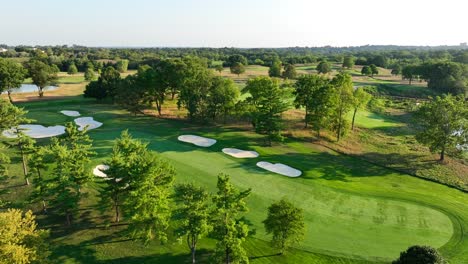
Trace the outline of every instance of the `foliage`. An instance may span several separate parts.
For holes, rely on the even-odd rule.
[[[334,91],[331,86],[330,82],[327,78],[317,75],[304,75],[299,78],[295,84],[295,101],[294,101],[296,108],[303,107],[305,108],[305,126],[311,123],[313,128],[317,133],[320,137],[320,130],[326,127],[331,114],[332,104],[332,96]]]
[[[365,89],[366,88],[358,87],[353,92],[352,104],[354,109],[353,113],[352,124],[352,130],[354,130],[354,127],[356,114],[359,108],[360,109],[365,108],[369,102],[372,98],[371,94],[367,93]]]
[[[322,61],[317,65],[316,69],[318,73],[325,74],[330,73],[332,70],[330,63],[329,63],[326,61]]]
[[[28,112],[23,109],[18,107],[7,101],[0,98],[0,131],[3,131],[7,129],[16,128],[21,124],[29,123],[32,121],[31,120],[23,116],[27,114],[27,113]]]
[[[332,100],[334,107],[331,116],[330,121],[331,129],[336,133],[337,141],[338,141],[346,134],[348,127],[348,123],[345,117],[351,108],[353,100],[353,85],[352,80],[350,75],[345,73],[341,73],[333,78],[332,83],[335,91]]]
[[[236,62],[230,66],[230,69],[231,73],[236,74],[239,76],[241,74],[245,72],[245,67],[242,63]]]
[[[273,236],[271,242],[273,246],[279,249],[281,254],[285,252],[289,246],[296,244],[303,240],[305,235],[305,227],[303,211],[302,209],[298,208],[284,198],[272,204],[268,208],[268,213],[267,218],[263,221],[267,234],[272,234]]]
[[[373,64],[372,64],[368,67],[370,67],[371,73],[372,76],[380,74],[379,73],[377,66]]]
[[[294,65],[292,64],[287,64],[284,68],[284,70],[282,74],[282,77],[286,79],[296,79],[297,75],[297,73]]]
[[[116,63],[115,68],[118,72],[123,73],[127,71],[128,69],[129,61],[125,59],[121,60],[120,60]]]
[[[96,76],[95,71],[94,73],[94,69],[90,68],[87,68],[84,74],[84,77],[86,81],[91,81],[95,80]]]
[[[468,143],[468,102],[461,96],[444,95],[443,97],[437,96],[429,102],[423,104],[415,114],[415,119],[419,129],[416,138],[422,144],[427,145],[432,152],[440,151],[440,160],[444,160],[445,152],[457,153],[457,146],[464,149]]]
[[[88,84],[84,92],[84,97],[93,98],[97,98],[95,99],[101,100],[107,97],[114,97],[117,89],[119,86],[121,80],[119,72],[112,67],[106,67],[100,76],[97,81],[93,81]]]
[[[270,77],[281,77],[282,64],[280,60],[275,60],[271,65],[268,72]]]
[[[255,110],[252,114],[252,123],[257,133],[267,135],[268,143],[270,146],[272,141],[282,141],[281,130],[283,126],[281,113],[287,110],[288,104],[283,101],[284,95],[283,97],[284,92],[280,87],[278,79],[273,79],[269,77],[257,77],[248,81],[246,86],[242,92],[245,93],[249,92],[251,96],[246,99],[249,104],[253,106]]]
[[[34,85],[38,86],[39,97],[43,97],[43,89],[48,86],[54,84],[57,80],[57,69],[43,62],[38,60],[33,59],[28,62],[27,67],[30,76]]]
[[[247,60],[243,55],[237,54],[233,54],[228,57],[224,64],[225,67],[230,67],[237,63],[244,65],[248,65],[248,61]]]
[[[212,213],[213,219],[212,218],[213,230],[212,235],[217,241],[215,252],[215,258],[217,263],[250,263],[246,252],[242,244],[248,235],[249,229],[247,225],[241,220],[241,213],[246,212],[247,208],[245,200],[250,194],[251,190],[240,191],[231,184],[230,180],[230,176],[223,174],[218,174],[217,192],[212,199],[216,210]]]
[[[239,96],[239,90],[231,79],[228,79],[220,77],[214,77],[211,84],[207,100],[207,109],[208,113],[214,121],[221,113],[223,115],[224,121],[226,121],[226,117],[234,110],[235,104],[238,100]]]
[[[410,247],[406,250],[400,253],[400,257],[396,260],[391,263],[393,264],[444,264],[446,263],[444,259],[437,250],[431,247],[427,246],[420,246],[416,245]]]
[[[352,56],[345,56],[343,62],[342,66],[343,68],[352,69],[354,67],[355,61],[354,57]]]
[[[0,213],[0,262],[7,264],[33,264],[48,263],[47,258],[49,254],[45,240],[48,236],[48,232],[37,228],[35,217],[30,210],[23,214],[21,210],[15,209],[8,209],[9,210]]]
[[[424,77],[428,82],[428,88],[441,92],[446,93],[450,93],[454,95],[460,94],[464,96],[468,96],[468,67],[464,64],[449,62],[445,62],[441,63],[437,63],[424,66]]]
[[[67,72],[70,76],[71,75],[78,73],[78,70],[75,64],[73,63],[69,65]]]
[[[371,76],[372,74],[372,69],[368,66],[364,66],[363,68],[362,66],[361,73],[361,74],[367,76]]]
[[[14,62],[10,60],[0,58],[0,94],[6,91],[9,95],[10,101],[12,101],[11,96],[12,89],[21,87],[23,81],[27,72],[22,66],[21,64]]]
[[[196,186],[192,184],[180,184],[175,187],[175,194],[177,201],[180,205],[175,213],[175,217],[178,223],[179,223],[175,232],[178,237],[186,237],[187,245],[191,251],[192,257],[192,263],[195,263],[196,259],[195,258],[197,242],[211,231],[210,219],[210,215],[208,203],[209,194],[204,188]]]

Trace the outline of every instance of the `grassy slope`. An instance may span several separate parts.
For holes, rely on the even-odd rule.
[[[238,132],[220,128],[193,128],[189,125],[178,122],[159,120],[148,117],[130,117],[122,112],[104,106],[82,103],[66,105],[58,104],[31,103],[26,106],[32,111],[30,115],[45,124],[56,124],[64,121],[68,118],[57,113],[61,109],[76,110],[92,115],[98,120],[107,120],[102,128],[91,132],[100,158],[93,161],[98,164],[110,150],[111,141],[126,127],[137,137],[151,141],[150,147],[169,159],[179,170],[178,180],[192,180],[214,190],[216,174],[222,171],[231,174],[236,185],[242,188],[253,187],[253,195],[249,202],[251,210],[247,216],[257,230],[256,238],[267,239],[259,222],[264,218],[266,208],[270,202],[285,195],[305,209],[308,226],[307,238],[300,248],[307,250],[334,255],[353,256],[370,260],[394,258],[400,250],[411,244],[430,244],[437,247],[442,246],[450,237],[453,228],[454,233],[448,244],[441,248],[445,256],[452,257],[453,264],[468,261],[467,242],[463,238],[468,220],[467,195],[443,186],[395,173],[353,158],[322,151],[313,144],[292,142],[270,148],[262,147],[262,140],[250,132]],[[135,243],[123,242],[108,244],[91,244],[82,248],[92,251],[92,257],[98,259],[125,257],[135,253],[126,249],[138,247]],[[295,180],[264,172],[254,167],[257,160],[264,160],[285,163],[305,171],[304,176]],[[197,133],[218,139],[219,143],[209,149],[201,149],[177,142],[176,136],[181,133]],[[218,151],[225,146],[256,149],[261,155],[261,159],[256,160],[238,160],[224,155]],[[293,258],[321,260],[325,263],[333,261],[321,255],[306,254],[301,251],[286,257],[269,257],[254,259],[259,263],[276,262],[282,260],[286,263],[294,263]],[[87,239],[92,240],[106,232],[86,230],[60,238],[75,247]],[[264,243],[249,241],[249,252],[253,255],[272,253]],[[171,245],[163,248],[161,254],[185,252],[183,248],[174,250]],[[139,255],[154,254],[154,247],[140,251]],[[56,252],[70,256],[69,250],[64,249]],[[332,259],[337,262],[345,261],[341,259]],[[93,187],[90,193],[97,193]]]

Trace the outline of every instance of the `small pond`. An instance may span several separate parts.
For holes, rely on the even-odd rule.
[[[12,93],[23,93],[38,92],[38,88],[36,85],[32,84],[21,84],[23,85],[19,88],[14,89],[13,88]],[[54,90],[58,88],[57,86],[49,86],[42,89],[45,91],[50,91]],[[8,92],[4,92],[5,94]]]

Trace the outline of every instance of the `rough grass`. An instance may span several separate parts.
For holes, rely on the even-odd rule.
[[[42,124],[58,124],[72,119],[59,114],[60,109],[76,110],[105,123],[102,127],[90,132],[98,155],[90,165],[90,169],[104,160],[110,153],[113,139],[119,136],[121,131],[128,128],[134,136],[149,142],[149,147],[167,159],[176,166],[178,172],[177,181],[192,181],[214,191],[218,172],[224,172],[230,174],[235,185],[242,189],[252,188],[253,192],[248,204],[250,211],[246,217],[256,232],[246,245],[254,263],[341,263],[375,261],[388,261],[395,258],[400,251],[413,244],[425,244],[440,248],[443,254],[454,263],[468,262],[468,244],[465,231],[468,227],[468,195],[450,188],[373,165],[361,159],[338,154],[310,143],[292,140],[273,147],[264,147],[262,138],[250,132],[236,129],[219,127],[200,127],[179,121],[163,120],[145,116],[134,117],[118,109],[88,101],[31,102],[23,105],[30,111],[30,115]],[[188,257],[184,244],[173,242],[163,246],[155,244],[146,247],[118,236],[121,227],[106,227],[105,221],[109,215],[97,212],[99,186],[99,182],[90,185],[86,190],[89,196],[82,206],[83,212],[78,226],[71,230],[64,229],[61,221],[53,221],[52,216],[42,218],[43,224],[54,228],[54,257],[67,263],[183,263]],[[307,223],[306,240],[298,248],[288,255],[279,257],[266,244],[267,237],[261,223],[265,217],[267,205],[282,197],[286,197],[304,209]],[[304,171],[303,177],[293,179],[266,172],[256,167],[254,163],[260,160],[284,163]],[[177,141],[177,135],[191,133],[216,138],[219,142],[211,148],[202,149]],[[235,147],[255,150],[260,153],[259,159],[241,160],[224,155],[220,150],[224,147]],[[17,205],[30,206],[23,202],[27,187],[18,187],[10,197],[15,199]],[[210,250],[213,244],[212,240],[203,240],[201,250]],[[20,173],[19,164],[10,168],[16,176]]]

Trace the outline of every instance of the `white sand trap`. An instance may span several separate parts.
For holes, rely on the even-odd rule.
[[[215,144],[217,141],[213,139],[202,137],[194,135],[182,135],[178,137],[178,140],[181,141],[194,144],[194,145],[202,147],[209,147]]]
[[[18,126],[21,131],[28,136],[32,138],[46,138],[60,135],[65,133],[65,127],[60,125],[56,126],[45,127],[41,125],[35,125],[29,124],[27,125],[20,125]],[[3,131],[2,135],[8,138],[16,138],[17,136],[17,131],[13,128],[8,130]]]
[[[106,175],[103,171],[107,170],[108,168],[109,170],[109,166],[101,164],[99,165],[97,165],[93,170],[93,174],[98,177],[105,178],[107,178],[107,173]]]
[[[88,126],[87,129],[90,130],[95,129],[103,125],[103,123],[99,122],[94,120],[93,117],[82,117],[74,120],[75,123],[79,126],[79,130],[82,131],[84,130],[86,126]]]
[[[236,158],[255,158],[259,156],[259,154],[255,151],[249,151],[233,148],[224,148],[223,147],[222,152]]]
[[[63,111],[59,111],[63,114],[67,116],[76,117],[80,116],[80,113],[78,111],[64,110]]]
[[[301,171],[293,168],[289,166],[279,163],[274,164],[269,162],[262,161],[255,164],[259,167],[269,171],[290,177],[297,177],[301,175],[302,173]]]

